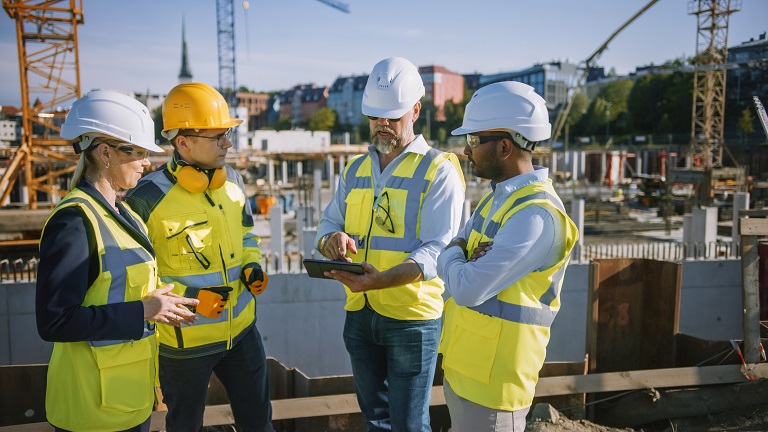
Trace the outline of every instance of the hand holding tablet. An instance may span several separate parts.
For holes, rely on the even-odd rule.
[[[325,271],[340,270],[358,274],[365,274],[362,265],[363,264],[338,261],[332,261],[312,259],[304,259],[303,262],[305,268],[310,277],[317,278],[332,279],[323,274]]]

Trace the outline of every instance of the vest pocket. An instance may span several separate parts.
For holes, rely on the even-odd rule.
[[[154,376],[153,372],[154,364],[149,339],[101,347],[92,347],[92,351],[99,369],[101,397],[101,409],[110,411],[125,412],[131,412],[151,407],[154,401]]]
[[[167,248],[166,254],[167,265],[172,268],[185,270],[206,268],[211,263],[205,255],[204,249],[211,244],[212,240],[211,228],[206,213],[193,213],[164,219],[161,222],[166,238],[165,244]],[[158,260],[163,256],[158,248]]]
[[[497,319],[472,311],[466,308],[457,306],[454,312],[454,317],[447,349],[444,355],[443,366],[454,370],[468,377],[486,384],[490,382],[490,377],[497,350],[502,323]]]
[[[373,202],[371,190],[357,189],[351,189],[348,194],[346,200],[345,225],[344,229],[348,234],[367,235],[369,226],[368,225],[371,217]]]

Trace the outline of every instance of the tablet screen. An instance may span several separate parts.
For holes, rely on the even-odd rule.
[[[362,265],[358,263],[353,263],[333,261],[310,259],[304,259],[303,262],[305,268],[309,276],[315,278],[333,279],[324,275],[323,272],[333,270],[340,270],[362,275],[364,273]]]

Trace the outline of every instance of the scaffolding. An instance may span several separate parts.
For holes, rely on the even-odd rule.
[[[62,107],[65,102],[80,97],[81,91],[77,35],[77,24],[83,24],[82,0],[2,0],[3,7],[10,18],[15,20],[16,28],[22,108],[22,134],[19,147],[12,151],[5,171],[0,179],[0,203],[7,203],[16,183],[21,179],[26,189],[28,207],[36,210],[38,203],[38,192],[48,194],[51,207],[66,190],[60,183],[62,177],[74,171],[77,159],[67,146],[68,142],[59,137],[60,125],[67,112]]]

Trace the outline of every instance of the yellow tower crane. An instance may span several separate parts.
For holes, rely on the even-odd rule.
[[[77,24],[83,24],[82,0],[2,0],[2,6],[10,18],[15,20],[18,51],[22,117],[22,133],[20,146],[10,151],[7,155],[9,162],[0,180],[0,204],[6,203],[15,184],[20,181],[26,188],[28,208],[36,209],[38,205],[38,192],[48,194],[48,205],[53,206],[66,191],[66,185],[61,184],[65,175],[74,171],[77,160],[67,142],[59,137],[60,125],[66,113],[62,108],[62,104],[81,96],[77,34]]]

